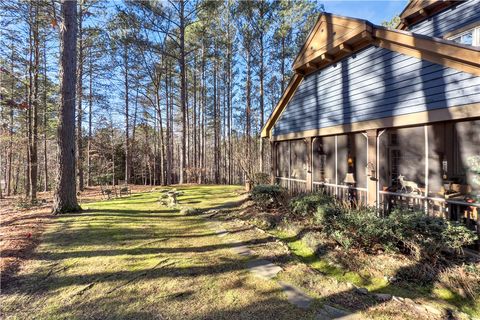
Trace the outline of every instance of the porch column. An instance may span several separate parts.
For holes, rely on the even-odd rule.
[[[376,129],[372,130],[367,130],[366,132],[368,141],[367,160],[368,165],[366,169],[368,174],[367,179],[367,206],[377,206],[377,198],[378,178],[376,174],[378,166],[377,151],[377,135],[378,133]],[[372,173],[372,168],[374,171],[373,176]]]
[[[307,146],[307,158],[306,179],[306,192],[312,192],[313,188],[313,183],[312,185],[313,180],[312,167],[313,167],[312,162],[312,148],[313,138],[309,137],[305,139]]]
[[[270,139],[271,151],[271,184],[275,184],[276,182],[276,178],[275,180],[277,169],[277,143],[271,140]]]

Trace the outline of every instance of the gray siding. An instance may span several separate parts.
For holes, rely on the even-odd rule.
[[[468,0],[439,13],[428,19],[420,22],[410,27],[411,32],[434,37],[443,37],[446,33],[451,32],[475,22],[480,21],[480,0]]]
[[[273,128],[273,135],[277,135],[301,131],[321,128],[386,117],[480,102],[480,77],[385,49],[371,46],[333,65],[307,76],[300,84],[291,100]]]

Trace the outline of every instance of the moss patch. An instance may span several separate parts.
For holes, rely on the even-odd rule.
[[[391,284],[385,278],[373,277],[372,276],[351,271],[338,265],[333,265],[327,257],[319,257],[303,240],[296,237],[296,232],[276,229],[273,229],[268,231],[285,242],[295,256],[308,265],[319,272],[340,282],[350,283],[358,287],[366,287],[370,292],[379,293],[388,293],[397,296],[408,298],[419,299],[424,301],[428,301],[444,308],[457,308],[471,316],[476,317],[480,316],[480,300],[478,297],[472,301],[461,296],[446,288],[444,288],[436,284],[433,288],[429,286],[423,286],[413,283],[406,286]]]

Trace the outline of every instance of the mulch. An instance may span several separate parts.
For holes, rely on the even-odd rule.
[[[7,288],[14,279],[14,275],[20,270],[22,265],[30,259],[34,250],[40,241],[40,237],[44,230],[47,223],[53,216],[50,214],[51,206],[47,204],[28,210],[24,210],[14,209],[14,198],[0,199],[0,215],[1,219],[0,226],[0,271],[1,275],[0,282],[0,287],[3,289]]]

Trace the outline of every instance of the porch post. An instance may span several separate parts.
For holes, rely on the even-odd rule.
[[[276,182],[277,162],[277,143],[274,141],[270,140],[271,150],[271,184],[275,184]]]
[[[374,173],[374,176],[367,176],[367,206],[377,206],[377,198],[378,178],[376,174],[379,163],[377,157],[377,129],[372,130],[368,130],[366,131],[368,142],[367,159],[367,163],[369,164],[365,170],[373,169]],[[366,173],[371,174],[371,171]]]
[[[313,181],[312,172],[312,144],[313,138],[309,137],[305,139],[307,146],[307,158],[306,179],[306,192],[312,192],[313,188],[312,181]]]

